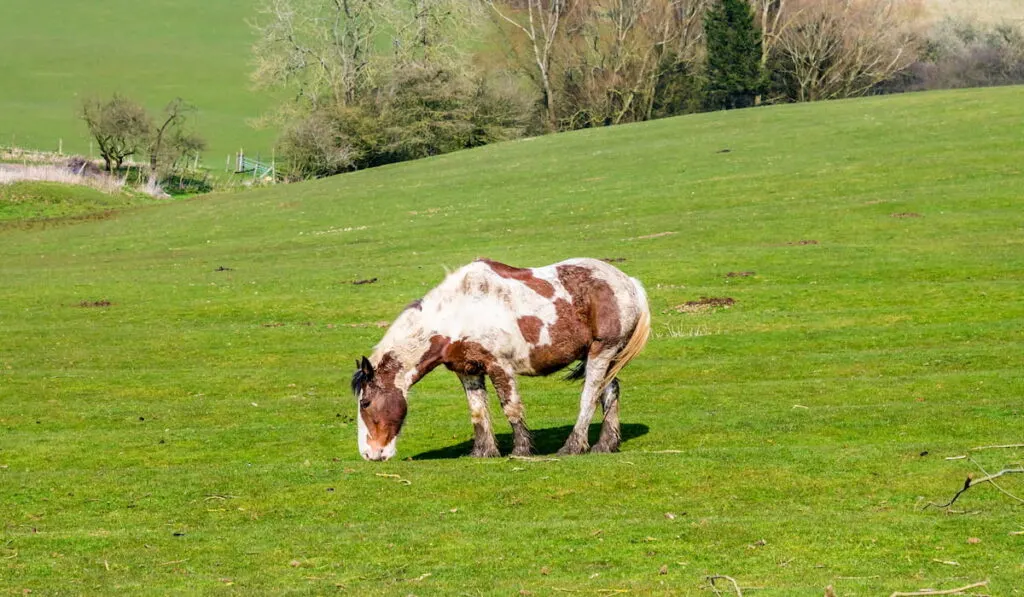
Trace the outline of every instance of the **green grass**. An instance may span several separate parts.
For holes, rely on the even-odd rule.
[[[205,593],[234,594],[543,595],[628,589],[634,594],[710,595],[703,576],[727,573],[758,596],[820,595],[830,583],[841,597],[992,581],[986,594],[1022,594],[1024,507],[989,486],[973,487],[948,514],[922,505],[949,498],[976,467],[968,460],[944,460],[976,446],[1023,442],[1024,190],[1024,88],[911,95],[710,114],[514,142],[309,183],[137,208],[110,219],[42,230],[0,232],[0,335],[0,585],[11,594]],[[352,326],[391,318],[453,268],[479,256],[536,266],[572,256],[623,257],[622,269],[646,282],[655,316],[655,334],[646,350],[622,375],[623,453],[531,462],[442,457],[466,452],[471,429],[459,383],[441,370],[414,387],[398,461],[365,464],[356,454],[354,401],[346,390],[353,359],[369,352],[384,330]],[[527,418],[546,451],[556,448],[576,415],[577,389],[552,378],[522,381]],[[675,313],[670,307],[702,296],[735,298],[735,307],[702,314]],[[1022,462],[1024,450],[1001,449],[971,453],[987,470]],[[1001,487],[1024,496],[1024,475],[1007,476]],[[509,429],[495,408],[498,432]]]
[[[108,97],[116,91],[141,102],[155,114],[178,95],[200,108],[195,128],[210,142],[205,157],[212,168],[222,167],[226,156],[243,148],[250,154],[268,154],[275,135],[269,130],[254,130],[247,120],[257,118],[274,105],[273,96],[250,89],[252,33],[245,20],[255,18],[255,0],[190,0],[134,2],[127,0],[96,2],[5,0],[0,18],[0,145],[14,145],[33,149],[56,151],[62,138],[64,152],[89,154],[89,138],[78,114],[83,97]]]
[[[155,202],[151,198],[130,193],[109,194],[89,187],[48,182],[18,182],[10,184],[0,184],[0,227],[9,226],[25,227],[68,222],[84,218],[100,218],[111,217],[118,211],[134,205]]]

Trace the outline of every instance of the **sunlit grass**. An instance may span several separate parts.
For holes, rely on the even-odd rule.
[[[921,506],[950,497],[977,468],[968,459],[944,460],[974,446],[1022,442],[1024,246],[1020,156],[1024,155],[1024,92],[1020,87],[882,98],[703,115],[515,142],[305,184],[136,208],[104,221],[0,233],[0,333],[0,586],[14,593],[324,593],[422,595],[612,594],[710,594],[704,576],[727,573],[757,596],[820,595],[829,583],[843,597],[989,581],[989,595],[1021,594],[1023,507],[989,486],[970,489],[951,514]],[[455,377],[438,370],[414,388],[397,461],[369,464],[358,458],[348,379],[354,358],[370,352],[388,320],[454,268],[478,256],[533,266],[577,255],[609,258],[648,286],[656,331],[646,351],[622,374],[623,453],[531,461],[461,459],[472,436],[465,401]],[[542,453],[556,449],[576,415],[578,389],[552,378],[522,381],[526,412]],[[1003,449],[971,453],[988,470],[1021,461],[1024,450]],[[733,306],[691,313],[673,308],[705,297],[733,298]],[[1006,476],[1004,488],[1022,495],[1024,479]],[[496,426],[507,448],[508,428],[495,407]]]

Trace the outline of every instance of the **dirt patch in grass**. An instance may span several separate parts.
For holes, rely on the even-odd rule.
[[[725,277],[728,278],[742,278],[755,276],[757,272],[751,271],[744,271],[740,272],[728,272]]]
[[[611,258],[601,258],[600,260],[610,264],[626,262],[628,258],[622,257],[613,257]]]
[[[109,307],[114,304],[108,300],[104,300],[94,301],[82,301],[76,306],[83,308],[102,308]]]
[[[373,284],[377,282],[379,278],[373,277],[375,278],[364,279],[353,281],[352,280],[351,284],[356,285],[360,285]]]
[[[732,297],[701,297],[699,300],[686,302],[672,307],[671,310],[681,313],[702,313],[711,311],[717,309],[731,308],[736,302]]]
[[[895,213],[891,214],[891,217],[896,218],[918,218],[923,217],[921,214],[913,212],[902,212],[900,213]]]

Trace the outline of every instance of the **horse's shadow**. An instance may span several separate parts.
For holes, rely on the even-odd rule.
[[[572,430],[572,425],[531,430],[534,455],[547,455],[554,454],[560,449]],[[451,459],[469,455],[473,446],[473,440],[469,439],[454,445],[434,450],[428,451],[412,456],[412,460]],[[621,424],[621,440],[625,442],[648,433],[649,429],[646,424]],[[500,452],[504,455],[510,454],[513,446],[513,437],[511,433],[496,434],[496,438]],[[597,442],[600,432],[600,424],[594,423],[589,427],[589,440],[592,445]]]

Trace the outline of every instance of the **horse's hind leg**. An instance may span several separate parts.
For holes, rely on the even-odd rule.
[[[514,442],[512,456],[529,456],[532,448],[531,436],[525,422],[523,407],[518,391],[514,374],[495,366],[488,373],[494,386],[504,412],[513,430]]]
[[[471,417],[474,429],[474,446],[470,456],[479,457],[495,457],[500,456],[492,428],[487,405],[487,396],[484,375],[472,375],[459,373],[458,375],[464,387],[469,405]]]
[[[621,441],[618,401],[620,390],[618,379],[616,378],[607,386],[602,394],[601,399],[604,416],[599,441],[591,447],[590,452],[617,452]]]
[[[589,354],[587,361],[584,387],[581,395],[580,410],[576,424],[565,443],[559,451],[559,455],[580,454],[585,452],[589,449],[588,429],[600,398],[599,387],[609,367],[618,347],[606,349],[593,346]]]

